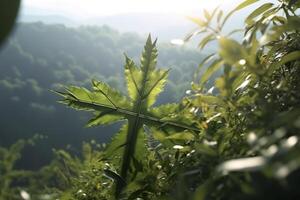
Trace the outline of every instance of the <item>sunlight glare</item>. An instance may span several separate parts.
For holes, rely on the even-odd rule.
[[[100,0],[84,0],[79,1],[69,0],[24,0],[22,4],[26,7],[32,7],[45,10],[65,13],[77,16],[87,17],[94,16],[100,16],[120,14],[129,13],[161,13],[184,14],[188,14],[198,12],[204,8],[211,9],[225,2],[223,0],[213,0],[209,1],[199,0],[163,0],[165,1],[157,0],[112,0],[108,1]]]

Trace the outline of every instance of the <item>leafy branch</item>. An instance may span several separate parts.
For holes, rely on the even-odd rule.
[[[119,196],[123,189],[127,180],[134,178],[134,176],[130,177],[129,174],[134,168],[136,174],[143,164],[144,157],[147,156],[147,150],[143,126],[148,126],[158,130],[161,129],[165,132],[170,133],[186,130],[197,133],[199,129],[195,127],[192,121],[192,117],[188,115],[179,115],[180,111],[180,105],[174,104],[168,104],[153,108],[155,102],[158,95],[162,92],[166,82],[169,70],[160,69],[156,69],[157,59],[156,39],[153,43],[149,35],[142,54],[140,68],[131,59],[126,56],[125,71],[125,75],[127,84],[128,96],[126,96],[102,82],[94,80],[92,81],[93,91],[74,86],[66,87],[63,92],[56,92],[64,98],[60,102],[69,106],[75,109],[94,112],[95,117],[88,122],[87,127],[109,124],[122,120],[126,120],[127,122],[113,140],[106,150],[106,154],[108,158],[120,158],[121,168],[119,171],[120,175],[106,170],[107,174],[113,174],[120,177],[114,179],[116,182],[116,196]]]

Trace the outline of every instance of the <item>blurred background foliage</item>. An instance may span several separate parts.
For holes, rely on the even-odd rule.
[[[179,138],[176,132],[168,136],[155,132],[148,139],[149,149],[146,165],[140,166],[137,176],[128,183],[123,193],[122,199],[189,199],[193,200],[254,199],[300,199],[298,187],[300,180],[300,147],[299,140],[300,118],[300,92],[299,67],[300,63],[299,30],[300,19],[299,14],[300,1],[284,0],[265,2],[253,0],[243,0],[232,12],[226,13],[217,8],[213,12],[203,11],[203,18],[191,18],[199,26],[197,31],[190,34],[181,43],[187,42],[191,37],[200,36],[199,47],[203,49],[213,41],[218,44],[218,51],[200,60],[198,72],[190,76],[194,83],[180,102],[185,112],[194,116],[192,121],[200,130],[188,136],[182,133]],[[6,199],[48,199],[113,199],[113,188],[117,175],[116,166],[103,158],[104,146],[92,141],[88,143],[84,143],[82,153],[75,154],[62,150],[54,150],[54,159],[49,165],[30,175],[25,171],[19,174],[18,178],[25,178],[20,182],[9,176],[2,182],[5,186],[0,195]],[[8,148],[1,149],[0,165],[2,171],[15,171],[14,164],[24,143],[22,141]],[[245,20],[245,26],[243,30],[224,33],[223,29],[234,14],[250,5],[256,7]],[[239,41],[232,38],[231,34],[243,33],[243,40]],[[84,83],[75,82],[78,86]],[[81,53],[81,49],[73,48]],[[54,55],[60,51],[53,51]]]

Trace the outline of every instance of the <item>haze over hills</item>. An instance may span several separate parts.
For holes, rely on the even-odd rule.
[[[42,15],[36,14],[22,14],[19,19],[20,22],[35,22],[39,21],[48,24],[63,24],[70,27],[75,27],[85,25],[98,25],[96,26],[108,25],[116,29],[121,32],[135,32],[141,35],[146,35],[150,33],[161,40],[165,41],[169,41],[175,38],[182,38],[188,33],[195,28],[195,25],[183,16],[177,15],[165,14],[149,13],[145,14],[141,13],[134,13],[130,14],[122,14],[110,16],[105,16],[92,18],[82,19],[78,19],[69,16],[59,15],[51,15],[46,14]]]
[[[30,7],[24,7],[21,11],[19,18],[19,22],[42,22],[46,24],[63,24],[68,27],[89,26],[89,25],[98,26],[107,25],[121,32],[135,32],[140,35],[144,36],[150,33],[155,37],[158,37],[160,41],[168,42],[173,39],[180,38],[184,38],[186,35],[197,27],[194,23],[187,19],[187,15],[167,13],[128,13],[119,14],[104,16],[106,15],[93,16],[79,17],[68,13],[56,12]],[[242,27],[242,16],[246,14],[246,12],[241,12],[232,17],[228,25],[228,29],[231,29],[233,24],[237,28]],[[202,15],[201,11],[198,13],[192,13],[188,16],[198,17]]]
[[[100,142],[107,142],[117,130],[119,126],[110,126],[87,129],[83,128],[87,121],[89,114],[84,112],[76,112],[66,108],[56,102],[59,98],[48,90],[59,90],[61,84],[78,86],[91,87],[91,79],[96,79],[104,82],[126,94],[126,89],[124,77],[124,53],[139,63],[140,55],[144,44],[145,38],[135,33],[122,33],[107,26],[83,26],[76,28],[72,28],[59,24],[48,25],[38,22],[35,23],[19,23],[16,27],[15,32],[11,34],[7,42],[0,50],[0,107],[1,113],[0,146],[11,144],[19,138],[30,138],[36,133],[49,136],[43,145],[47,155],[51,154],[50,148],[64,146],[68,144],[79,147],[83,141],[94,139]],[[169,79],[164,91],[158,98],[157,104],[179,101],[190,87],[190,83],[197,65],[204,56],[194,49],[173,46],[159,41],[158,46],[159,53],[158,60],[158,67],[171,68]],[[34,159],[38,162],[44,159],[40,158]],[[39,150],[35,155],[43,151]]]

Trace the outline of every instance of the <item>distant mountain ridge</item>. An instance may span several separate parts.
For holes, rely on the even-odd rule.
[[[94,18],[82,19],[77,19],[70,17],[62,15],[52,15],[30,14],[22,14],[19,19],[20,22],[35,22],[39,21],[48,24],[63,24],[70,27],[75,27],[83,25],[98,25],[96,26],[108,25],[122,32],[136,32],[141,35],[145,35],[150,33],[154,36],[159,38],[164,41],[169,40],[176,38],[181,38],[185,36],[188,32],[195,28],[195,25],[183,16],[178,15],[164,14],[151,13],[143,14],[145,13],[123,14],[111,16],[106,16]]]
[[[59,15],[52,15],[48,13],[44,15],[42,14],[30,14],[22,14],[19,18],[19,22],[37,22],[39,21],[45,24],[63,24],[68,27],[90,26],[100,26],[107,25],[121,32],[135,32],[142,36],[145,36],[150,33],[155,37],[159,37],[160,41],[168,42],[173,39],[183,38],[190,32],[197,27],[194,23],[189,20],[184,16],[180,15],[165,14],[149,13],[138,13],[124,14],[91,18],[82,19],[78,19],[71,16]],[[231,29],[231,24],[234,24],[235,27],[242,27],[243,22],[241,21],[239,16],[237,16],[232,18],[227,29]]]

